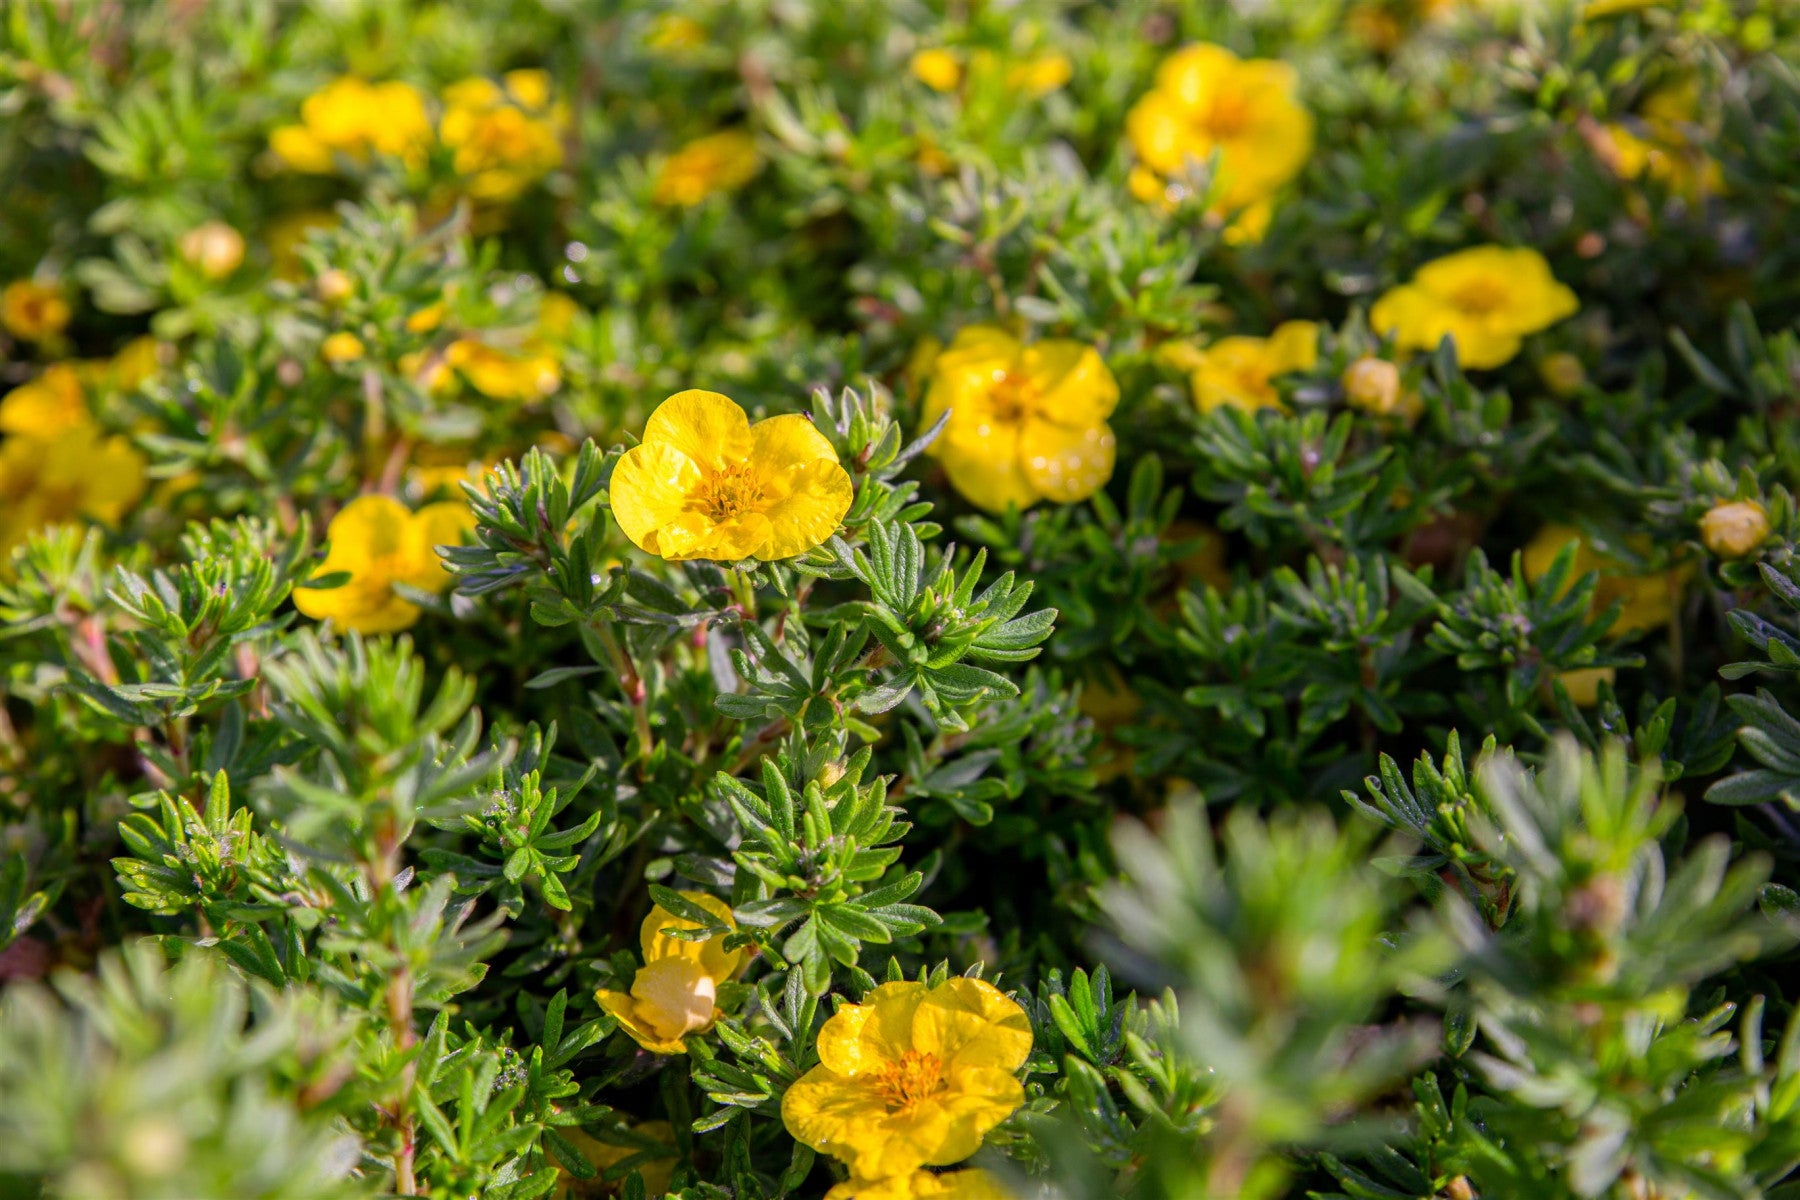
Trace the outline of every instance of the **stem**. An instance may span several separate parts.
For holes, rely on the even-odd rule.
[[[628,651],[609,625],[596,622],[593,627],[609,658],[626,698],[632,709],[634,725],[639,746],[638,774],[641,780],[644,774],[644,767],[653,746],[653,737],[648,720],[647,689],[632,660]]]
[[[400,1072],[399,1091],[389,1120],[400,1141],[394,1153],[395,1195],[417,1195],[414,1165],[417,1141],[413,1094],[416,1084],[416,1062],[410,1055],[418,1040],[414,1026],[414,985],[400,929],[403,907],[395,882],[401,865],[401,840],[390,815],[376,829],[374,855],[363,864],[373,903],[380,908],[386,920],[388,949],[398,964],[386,990],[387,1016],[397,1050],[409,1058]]]

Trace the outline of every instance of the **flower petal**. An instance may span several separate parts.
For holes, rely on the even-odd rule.
[[[1062,503],[1076,502],[1091,496],[1108,482],[1114,470],[1116,450],[1115,439],[1110,427],[1103,422],[1075,428],[1042,420],[1032,420],[1026,423],[1018,443],[1018,455],[1021,469],[1033,488],[1045,498]]]
[[[994,1068],[1008,1074],[1022,1066],[1030,1053],[1033,1036],[1029,1018],[1022,1007],[986,981],[955,977],[930,992],[917,1007],[911,1029],[912,1048],[940,1057],[953,1072],[968,1068]]]
[[[950,480],[960,494],[978,507],[994,512],[1004,512],[1009,504],[1024,510],[1037,501],[1040,495],[1022,468],[1019,457],[1020,429],[1015,425],[991,425],[977,437],[960,430],[946,429],[946,436],[939,439],[939,458]]]
[[[842,1006],[821,1028],[816,1045],[822,1064],[846,1077],[877,1069],[897,1060],[906,1050],[911,1049],[914,1016],[928,989],[920,982],[903,981],[878,985],[861,1003]]]
[[[677,447],[666,442],[646,442],[627,451],[615,466],[609,492],[613,515],[620,528],[633,543],[651,553],[670,557],[662,534],[665,528],[682,524],[689,494],[702,478],[696,462]],[[681,533],[689,540],[701,531],[682,528]]]
[[[1075,428],[1087,427],[1105,420],[1116,407],[1119,397],[1119,386],[1098,351],[1084,343],[1066,339],[1053,339],[1027,346],[1020,355],[1019,369],[1038,389],[1036,412],[1042,419]]]
[[[818,459],[791,473],[787,480],[788,494],[763,511],[769,525],[768,538],[752,552],[758,559],[777,560],[802,554],[827,541],[837,530],[854,497],[854,488],[850,476],[834,458]]]
[[[637,1018],[658,1037],[673,1040],[711,1026],[716,1008],[716,983],[697,960],[681,957],[664,957],[649,962],[636,973],[631,990]]]
[[[691,942],[669,936],[664,930],[699,928],[694,922],[675,916],[658,906],[653,908],[642,924],[640,938],[645,963],[664,958],[681,957],[698,962],[715,981],[729,979],[737,973],[744,956],[743,948],[725,951],[723,935],[701,942]],[[716,896],[698,891],[681,891],[680,895],[712,914],[731,930],[737,928],[730,906]]]
[[[799,1141],[819,1151],[848,1160],[856,1157],[861,1146],[869,1142],[886,1111],[865,1085],[821,1066],[810,1071],[790,1086],[782,1099],[781,1114],[789,1133]]]
[[[596,997],[602,1009],[618,1021],[619,1028],[646,1050],[663,1054],[686,1054],[685,1043],[680,1039],[664,1039],[652,1031],[639,1019],[636,1003],[629,994],[601,989],[596,992]]]
[[[741,406],[723,394],[702,390],[686,390],[673,395],[661,403],[648,419],[643,436],[644,445],[664,444],[679,451],[704,471],[717,471],[744,460],[750,453],[752,442],[748,417]]]

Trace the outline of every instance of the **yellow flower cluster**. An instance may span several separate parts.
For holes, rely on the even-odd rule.
[[[1024,1103],[1024,1090],[1016,1076],[1033,1046],[1030,1021],[1022,1007],[985,981],[954,977],[936,988],[919,982],[890,982],[876,987],[863,1003],[843,1005],[821,1028],[816,1044],[821,1063],[795,1082],[782,1098],[782,1118],[794,1138],[849,1165],[851,1180],[830,1193],[836,1200],[899,1200],[911,1196],[994,1197],[1005,1195],[978,1170],[931,1176],[921,1168],[959,1163],[977,1150],[986,1134]]]
[[[1596,138],[1603,159],[1620,178],[1631,182],[1645,177],[1663,184],[1676,194],[1694,201],[1720,192],[1725,188],[1720,164],[1700,147],[1692,135],[1699,105],[1698,81],[1693,80],[1653,92],[1641,102],[1636,123],[1613,122],[1600,126]]]
[[[1296,100],[1297,81],[1292,67],[1273,60],[1243,60],[1217,45],[1195,44],[1178,51],[1159,67],[1153,89],[1138,101],[1127,115],[1126,132],[1138,160],[1128,183],[1140,200],[1171,207],[1187,195],[1186,175],[1213,163],[1213,186],[1209,216],[1226,224],[1227,241],[1257,241],[1271,222],[1275,194],[1301,171],[1312,153],[1314,130],[1311,114]]]
[[[831,444],[804,415],[776,415],[752,425],[743,409],[728,397],[711,391],[689,390],[670,396],[649,416],[641,444],[625,452],[614,469],[609,492],[613,514],[622,531],[638,547],[669,560],[706,559],[725,561],[782,559],[802,554],[823,543],[836,531],[853,499],[853,484]]]
[[[1377,300],[1369,314],[1370,326],[1380,335],[1393,337],[1398,349],[1433,351],[1445,337],[1453,338],[1459,363],[1465,368],[1486,369],[1503,365],[1519,353],[1523,337],[1548,327],[1578,311],[1575,293],[1555,279],[1546,260],[1533,249],[1479,246],[1451,254],[1421,266],[1410,282],[1391,289]]]
[[[350,502],[333,517],[328,528],[329,551],[315,573],[315,579],[344,571],[350,578],[337,588],[297,588],[292,595],[296,609],[311,618],[332,621],[341,628],[366,633],[396,632],[411,627],[422,610],[394,590],[395,583],[438,594],[454,581],[437,556],[435,546],[458,544],[474,526],[474,516],[465,501],[430,503],[415,513],[389,495],[365,495]]]
[[[653,186],[653,199],[657,204],[682,207],[696,206],[712,195],[738,190],[756,176],[763,165],[754,137],[747,130],[731,129],[707,135],[687,143],[661,162]]]
[[[106,435],[94,421],[88,409],[82,381],[74,365],[61,363],[50,366],[37,378],[10,391],[0,403],[0,555],[6,555],[30,533],[44,526],[84,519],[115,525],[145,492],[146,462],[124,436]],[[136,379],[118,378],[136,366],[118,361],[111,369],[119,386],[135,386]]]
[[[1120,398],[1116,380],[1094,347],[1064,338],[1026,344],[999,327],[980,325],[964,328],[932,362],[921,420],[928,426],[948,411],[949,421],[927,452],[941,463],[954,487],[974,505],[997,513],[1014,504],[1022,510],[1043,499],[1069,504],[1089,497],[1112,477],[1116,439],[1107,421]]]
[[[1285,409],[1274,380],[1280,376],[1312,369],[1318,361],[1318,325],[1308,321],[1287,321],[1276,327],[1268,337],[1234,336],[1223,338],[1202,349],[1169,355],[1188,370],[1195,403],[1203,413],[1227,406],[1253,412],[1263,408]]]
[[[908,64],[913,77],[933,90],[946,93],[956,90],[966,77],[983,78],[998,77],[1008,91],[1039,99],[1060,89],[1072,78],[1073,66],[1067,55],[1053,51],[1005,62],[991,50],[976,50],[969,58],[966,72],[963,58],[957,51],[935,46],[915,52]]]
[[[293,170],[324,175],[337,169],[340,156],[359,166],[375,154],[398,158],[412,166],[421,164],[434,136],[423,92],[399,80],[371,84],[351,75],[335,80],[301,102],[300,123],[276,128],[270,136],[270,150]]]
[[[685,1037],[710,1030],[719,1015],[716,1003],[718,985],[734,977],[743,964],[744,951],[724,949],[725,934],[697,942],[674,938],[669,931],[702,928],[697,922],[677,917],[657,905],[644,920],[639,934],[645,965],[637,971],[629,994],[602,989],[595,994],[603,1010],[617,1019],[622,1030],[647,1050],[665,1055],[686,1053]],[[700,892],[682,892],[680,896],[706,910],[731,931],[737,929],[731,910],[721,899]]]
[[[17,280],[8,284],[0,294],[0,326],[15,337],[28,341],[41,342],[55,338],[67,325],[71,316],[71,308],[60,287],[31,280]]]
[[[542,70],[514,70],[503,75],[502,86],[482,77],[468,78],[447,88],[443,96],[445,110],[439,126],[440,139],[453,153],[453,168],[466,180],[467,193],[478,202],[503,203],[512,200],[545,175],[563,164],[561,133],[570,122],[566,103],[552,102],[549,76]]]

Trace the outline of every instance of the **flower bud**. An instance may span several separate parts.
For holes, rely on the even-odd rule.
[[[1548,355],[1539,364],[1540,377],[1553,394],[1562,397],[1573,395],[1586,381],[1585,371],[1579,359],[1572,354],[1564,352]]]
[[[1769,537],[1770,525],[1766,510],[1756,501],[1743,500],[1716,504],[1700,520],[1701,539],[1706,548],[1717,557],[1730,559],[1741,558],[1754,552]]]
[[[245,253],[244,237],[233,227],[221,221],[210,220],[190,230],[179,239],[176,247],[182,258],[195,267],[207,280],[220,280],[232,274],[242,263]]]
[[[362,357],[365,352],[365,347],[359,338],[348,332],[341,331],[329,335],[321,345],[321,355],[329,363],[336,365],[353,361]]]
[[[332,267],[320,274],[315,283],[315,291],[319,299],[328,305],[336,305],[349,298],[354,289],[353,281],[346,271]]]
[[[1402,393],[1399,367],[1392,362],[1371,356],[1365,356],[1354,361],[1344,370],[1341,381],[1347,401],[1352,407],[1377,415],[1391,415],[1399,409]]]

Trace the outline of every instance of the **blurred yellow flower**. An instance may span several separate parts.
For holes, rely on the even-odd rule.
[[[1722,168],[1693,137],[1700,98],[1697,78],[1653,92],[1642,101],[1635,124],[1617,122],[1599,125],[1595,136],[1602,159],[1622,179],[1629,181],[1647,177],[1665,185],[1671,192],[1693,200],[1724,191]]]
[[[1120,398],[1117,383],[1098,351],[1085,343],[1061,338],[1026,344],[994,325],[966,326],[932,362],[920,421],[927,427],[948,411],[949,421],[927,452],[940,461],[955,488],[973,504],[991,511],[1002,511],[1012,504],[1024,509],[1044,499],[1068,504],[1088,498],[1112,477],[1116,449],[1108,419]]]
[[[222,221],[210,220],[188,231],[177,241],[177,249],[183,259],[198,269],[202,276],[210,280],[223,279],[236,271],[244,259],[245,243],[243,236],[236,229]]]
[[[1059,52],[1050,52],[1031,57],[1008,67],[1005,78],[1008,88],[1021,91],[1033,98],[1040,98],[1058,90],[1068,83],[1073,74],[1072,64],[1067,56]]]
[[[643,1182],[647,1196],[661,1197],[669,1190],[673,1172],[675,1147],[674,1128],[668,1121],[648,1121],[631,1127],[631,1133],[668,1146],[669,1156],[649,1159],[633,1168]],[[644,1148],[601,1141],[576,1127],[562,1125],[556,1131],[574,1145],[603,1177],[606,1171],[629,1158],[645,1153]],[[623,1180],[606,1181],[598,1176],[587,1180],[577,1179],[558,1164],[558,1185],[551,1195],[556,1200],[588,1200],[617,1194],[622,1190]]]
[[[468,78],[450,86],[443,94],[445,110],[439,126],[440,138],[453,152],[453,167],[465,180],[466,192],[477,201],[496,203],[510,201],[563,162],[561,132],[568,122],[567,105],[552,102],[549,76],[541,70],[515,70],[503,76],[503,87],[484,77]]]
[[[459,373],[480,393],[494,399],[521,402],[538,399],[555,392],[563,380],[558,360],[533,340],[515,349],[503,349],[473,338],[464,337],[450,344],[444,352],[444,363]]]
[[[1217,340],[1197,353],[1189,374],[1195,403],[1203,413],[1224,406],[1232,406],[1248,411],[1285,407],[1273,379],[1289,373],[1309,370],[1317,364],[1318,326],[1309,321],[1287,321],[1278,326],[1268,337],[1232,336]]]
[[[1526,578],[1533,583],[1544,576],[1562,549],[1571,543],[1576,546],[1571,575],[1565,591],[1589,571],[1599,573],[1590,612],[1598,613],[1616,600],[1622,604],[1618,618],[1606,636],[1619,637],[1660,627],[1672,620],[1680,589],[1692,566],[1647,574],[1629,574],[1624,563],[1593,548],[1576,528],[1554,523],[1544,526],[1524,548],[1522,557]],[[1647,549],[1646,540],[1633,539],[1634,550]]]
[[[396,632],[412,626],[422,610],[393,590],[397,582],[426,592],[442,593],[454,580],[439,560],[435,546],[459,544],[474,526],[474,516],[466,502],[459,500],[426,505],[415,513],[393,497],[367,494],[349,502],[330,521],[327,532],[329,550],[313,577],[347,571],[349,580],[335,589],[297,587],[291,595],[296,608],[311,619],[331,620],[341,628],[366,633]]]
[[[108,436],[92,421],[74,369],[60,363],[0,399],[0,556],[8,553],[29,534],[41,527],[83,519],[115,525],[142,496],[146,486],[146,462],[124,436]]]
[[[1290,65],[1270,60],[1241,60],[1224,47],[1197,43],[1175,53],[1160,66],[1153,89],[1138,101],[1127,115],[1126,132],[1139,162],[1130,179],[1132,193],[1149,202],[1170,207],[1186,195],[1183,174],[1216,161],[1210,215],[1229,224],[1228,241],[1259,240],[1270,221],[1273,195],[1299,173],[1312,153],[1314,120],[1296,98],[1296,76]]]
[[[831,1188],[824,1200],[1012,1200],[1012,1194],[1000,1186],[992,1175],[980,1168],[940,1173],[920,1171],[879,1180],[852,1179]]]
[[[934,90],[941,92],[950,92],[959,86],[962,76],[961,60],[952,51],[941,48],[928,48],[916,52],[912,57],[909,64],[910,71],[915,78]]]
[[[270,221],[265,231],[264,238],[272,260],[276,277],[285,280],[300,280],[304,274],[304,264],[300,255],[300,249],[310,231],[334,228],[338,222],[336,215],[328,211],[313,209],[284,214]]]
[[[1721,558],[1742,558],[1754,553],[1767,539],[1770,532],[1770,523],[1766,509],[1754,499],[1716,503],[1699,521],[1701,539],[1708,551]]]
[[[686,1053],[685,1037],[709,1030],[719,1015],[716,1005],[717,985],[734,977],[743,963],[743,949],[726,950],[725,935],[716,935],[698,943],[671,937],[665,930],[702,928],[697,922],[677,917],[656,905],[645,919],[639,933],[645,966],[638,970],[629,993],[601,989],[595,994],[603,1010],[618,1019],[619,1027],[648,1051],[665,1054]],[[682,897],[706,910],[731,931],[737,928],[729,906],[716,897],[701,892],[681,892]]]
[[[613,471],[610,495],[615,520],[634,545],[666,559],[771,560],[797,556],[825,542],[837,529],[853,498],[853,485],[831,444],[805,415],[776,415],[752,425],[740,405],[719,393],[692,389],[670,396],[650,415],[640,444],[626,452]]]
[[[71,306],[60,287],[27,279],[12,281],[0,293],[0,324],[15,337],[34,342],[47,340],[61,333],[71,319]]]
[[[325,361],[333,365],[341,365],[361,359],[366,351],[364,344],[356,335],[347,331],[337,331],[327,336],[321,343],[320,352]]]
[[[372,84],[351,75],[334,81],[302,102],[300,123],[276,128],[270,135],[270,149],[293,170],[324,175],[336,169],[339,154],[356,164],[364,164],[372,153],[399,158],[412,167],[421,164],[433,137],[424,95],[411,85],[397,81]]]
[[[653,198],[657,204],[690,207],[699,204],[711,195],[735,190],[747,184],[761,169],[761,161],[754,137],[748,131],[733,129],[707,135],[689,142],[668,157],[659,168],[654,184]]]
[[[1024,1103],[1024,1090],[1015,1075],[1030,1053],[1033,1032],[1025,1010],[987,982],[958,976],[934,988],[917,981],[878,985],[861,1004],[844,1005],[822,1026],[816,1043],[821,1063],[793,1084],[782,1098],[782,1117],[790,1133],[802,1143],[847,1162],[854,1178],[873,1182],[913,1176],[921,1167],[951,1165],[976,1152],[985,1134]]]
[[[1400,349],[1432,351],[1446,335],[1454,339],[1458,360],[1464,368],[1483,369],[1501,366],[1519,353],[1524,335],[1542,330],[1575,313],[1579,306],[1575,293],[1555,279],[1545,259],[1533,249],[1480,246],[1453,253],[1423,265],[1409,283],[1393,288],[1378,299],[1370,311],[1370,326],[1382,336],[1392,336]]]

